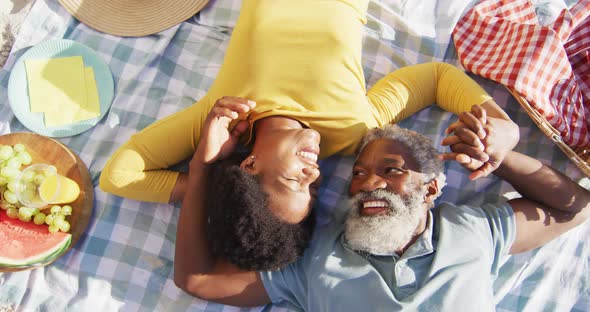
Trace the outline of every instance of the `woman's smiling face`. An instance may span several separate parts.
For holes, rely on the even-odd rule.
[[[266,121],[257,126],[256,141],[250,157],[242,162],[241,167],[249,173],[260,176],[264,190],[269,194],[270,208],[276,216],[288,223],[297,223],[304,219],[309,213],[317,194],[320,172],[317,162],[320,151],[320,134],[315,130],[303,128],[297,121],[285,118],[275,120],[267,118],[257,122]]]

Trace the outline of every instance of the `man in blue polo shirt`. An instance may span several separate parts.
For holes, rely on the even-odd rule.
[[[492,284],[503,257],[509,254],[515,235],[515,216],[509,204],[472,207],[443,204],[433,209],[433,203],[445,182],[442,164],[430,140],[415,132],[390,125],[370,131],[365,138],[354,167],[349,190],[352,196],[350,202],[342,203],[349,206],[349,213],[345,223],[334,223],[318,230],[311,245],[300,260],[280,271],[261,273],[266,291],[272,302],[282,302],[297,310],[314,311],[391,311],[406,309],[410,311],[479,311],[494,310]]]
[[[481,311],[494,310],[492,283],[504,256],[538,247],[586,220],[590,212],[590,192],[562,174],[532,158],[510,150],[518,138],[518,128],[504,120],[485,116],[485,110],[460,115],[460,121],[452,126],[455,135],[444,140],[453,152],[442,157],[457,160],[474,173],[470,177],[475,178],[495,169],[494,174],[509,182],[523,196],[500,205],[485,205],[481,207],[458,206],[443,204],[434,208],[434,202],[445,183],[442,163],[430,140],[415,132],[391,126],[373,130],[366,135],[354,165],[350,189],[349,215],[344,223],[334,223],[316,231],[314,239],[302,258],[282,270],[270,272],[244,272],[220,258],[213,259],[206,249],[201,254],[199,271],[175,280],[182,289],[198,297],[227,304],[245,306],[279,302],[302,311],[388,311],[405,309],[426,311],[437,310]],[[465,155],[473,155],[479,139],[487,159],[485,164]],[[509,149],[501,148],[508,143]]]

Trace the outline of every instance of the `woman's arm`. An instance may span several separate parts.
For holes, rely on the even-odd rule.
[[[367,93],[367,97],[379,114],[383,123],[396,123],[412,115],[418,111],[435,103],[445,110],[457,114],[470,110],[473,105],[480,105],[493,98],[470,77],[452,64],[437,62],[431,62],[403,67],[389,74],[377,82]]]
[[[172,202],[181,200],[184,192],[184,180],[178,180],[180,173],[170,170],[169,168],[191,157],[195,152],[201,132],[202,125],[211,107],[207,95],[200,101],[185,109],[156,122],[134,135],[115,152],[108,160],[101,174],[100,181],[100,188],[104,191],[120,196],[143,201],[158,202]]]
[[[253,306],[262,305],[270,302],[258,273],[251,271],[243,271],[223,259],[214,257],[211,253],[207,238],[207,217],[204,205],[205,199],[206,179],[209,166],[201,162],[194,160],[191,161],[187,184],[188,191],[184,198],[177,227],[174,264],[174,281],[177,286],[190,294],[205,300],[238,306]]]
[[[206,180],[211,163],[228,156],[234,149],[240,135],[246,130],[248,125],[246,121],[239,122],[233,130],[229,131],[229,123],[238,117],[238,113],[248,113],[255,104],[239,98],[225,97],[218,100],[206,119],[203,130],[203,135],[189,166],[189,172],[186,182],[186,190],[182,204],[177,230],[174,266],[174,280],[176,285],[187,292],[197,297],[222,303],[240,306],[253,306],[265,304],[270,302],[258,272],[244,271],[220,258],[215,258],[210,251],[206,230],[207,226],[207,218],[205,206],[206,186]]]

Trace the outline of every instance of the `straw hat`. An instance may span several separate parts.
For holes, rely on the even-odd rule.
[[[153,34],[169,28],[182,22],[188,19],[194,15],[206,5],[209,0],[58,0],[61,5],[71,14],[81,22],[97,30],[113,35],[131,37],[143,36]]]

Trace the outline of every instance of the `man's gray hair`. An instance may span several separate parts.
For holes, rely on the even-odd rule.
[[[368,131],[365,135],[359,146],[357,153],[357,158],[368,143],[378,139],[388,139],[398,142],[408,148],[412,156],[419,166],[418,171],[425,175],[425,184],[436,178],[439,191],[436,197],[440,195],[442,189],[446,183],[446,177],[442,160],[438,158],[439,153],[433,146],[433,142],[425,136],[412,130],[402,128],[396,125],[392,125],[388,124],[380,128],[374,128]]]

